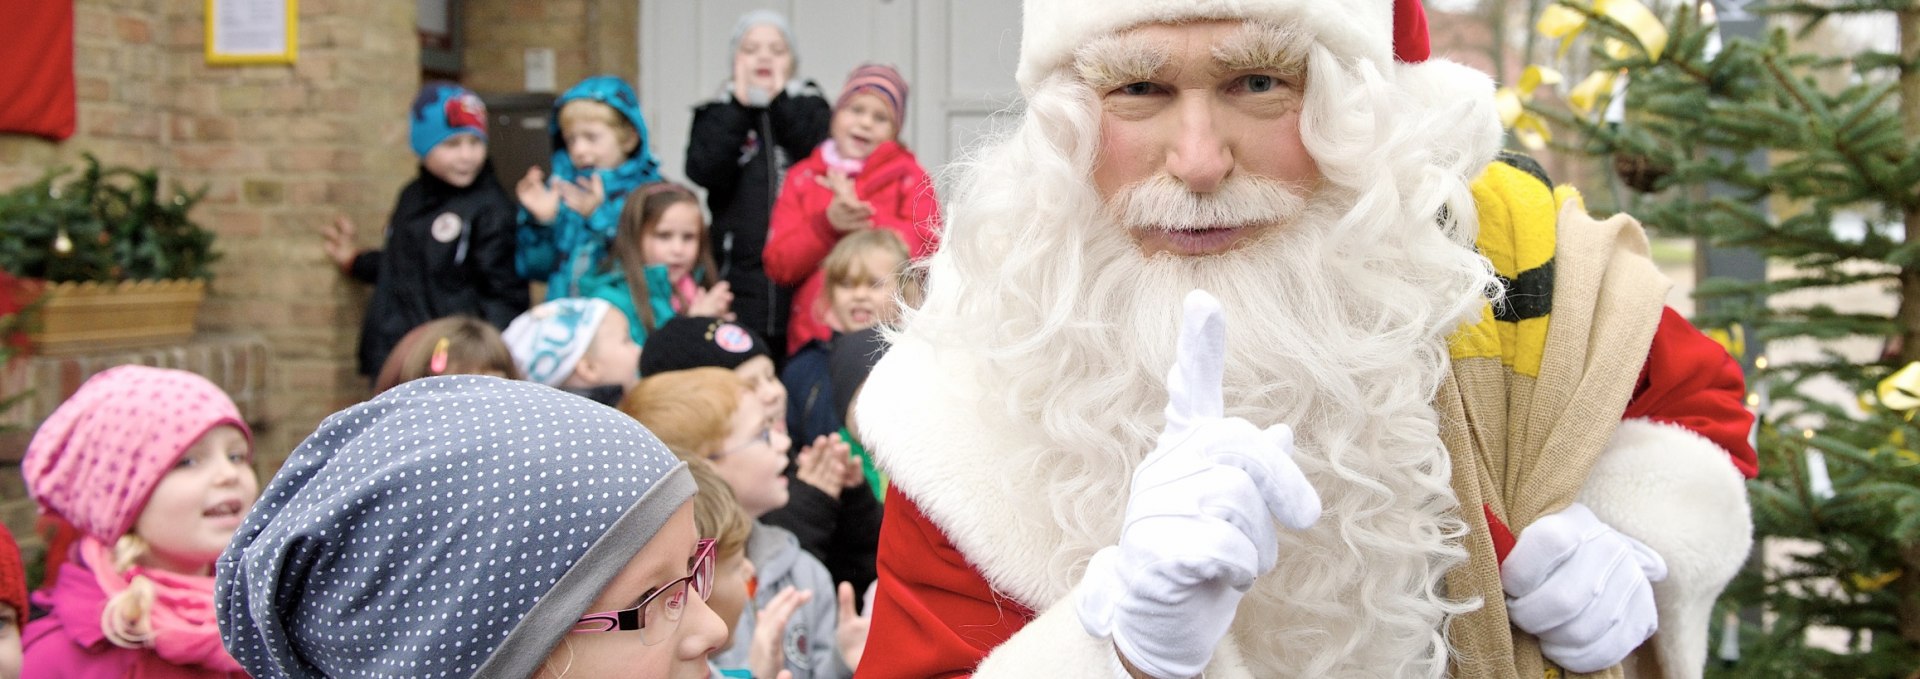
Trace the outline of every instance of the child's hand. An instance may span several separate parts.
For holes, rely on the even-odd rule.
[[[835,196],[828,206],[827,217],[836,230],[842,233],[848,233],[872,227],[873,207],[859,199],[853,179],[839,170],[831,169],[824,176],[816,177],[816,182],[832,191]]]
[[[561,195],[545,178],[541,169],[536,166],[531,168],[516,185],[517,198],[521,204],[539,224],[551,224],[556,218]]]
[[[857,669],[863,654],[870,628],[870,616],[862,616],[857,613],[854,606],[854,592],[851,583],[841,582],[838,587],[839,612],[836,633],[838,648],[844,662],[848,668]]]
[[[726,317],[731,315],[730,306],[733,296],[731,292],[729,283],[722,281],[706,290],[698,292],[688,305],[687,315],[697,317]]]
[[[850,447],[836,434],[817,437],[812,444],[802,449],[796,459],[797,464],[796,477],[831,497],[837,499],[846,487],[846,467],[850,461]]]
[[[756,101],[752,91],[753,86],[748,80],[753,76],[747,57],[736,56],[733,63],[732,92],[735,101],[741,105],[753,107],[765,106],[767,102],[763,101]]]
[[[846,459],[843,468],[842,484],[844,488],[851,489],[856,488],[866,481],[865,473],[859,459],[851,455],[851,445],[842,441],[838,445],[846,451],[844,455]]]
[[[606,196],[604,184],[596,172],[584,180],[577,179],[573,182],[562,183],[559,187],[560,196],[565,205],[583,217],[592,215],[595,210],[604,203]]]
[[[776,672],[784,675],[784,637],[789,620],[798,608],[811,601],[812,591],[798,590],[790,586],[775,595],[767,605],[758,609],[748,655],[748,667],[755,677],[775,676]]]
[[[347,270],[357,256],[358,252],[354,242],[357,229],[353,222],[345,216],[339,216],[333,223],[323,228],[323,250],[340,270]]]

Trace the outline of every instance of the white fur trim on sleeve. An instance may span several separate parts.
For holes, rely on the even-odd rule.
[[[1128,679],[1129,675],[1110,640],[1089,635],[1078,619],[1077,604],[1080,588],[1076,586],[1067,596],[1045,610],[990,654],[973,672],[974,679],[1027,679],[1037,677],[1053,679]],[[1252,679],[1243,661],[1231,635],[1218,646],[1204,676],[1214,679]]]
[[[1666,677],[1701,677],[1706,660],[1708,628],[1713,602],[1745,562],[1752,543],[1752,524],[1744,480],[1726,450],[1686,428],[1639,419],[1623,421],[1597,461],[1579,498],[1604,522],[1654,549],[1668,564],[1669,577],[1653,586],[1661,626],[1653,640]]]

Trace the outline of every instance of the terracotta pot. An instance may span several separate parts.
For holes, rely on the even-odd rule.
[[[196,317],[205,295],[205,280],[176,279],[155,281],[126,281],[114,283],[82,282],[49,283],[44,286],[43,302],[36,314],[37,319],[29,333],[36,354],[57,355],[103,350],[146,347],[182,342],[194,334]]]

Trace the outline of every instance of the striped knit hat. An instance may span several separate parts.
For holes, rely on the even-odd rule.
[[[850,74],[834,107],[836,111],[845,106],[853,95],[865,91],[873,92],[890,107],[897,128],[904,126],[908,92],[908,86],[897,70],[888,65],[869,63],[858,67]]]

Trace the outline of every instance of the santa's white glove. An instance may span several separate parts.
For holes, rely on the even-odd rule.
[[[1224,418],[1222,379],[1225,350],[1224,319],[1217,299],[1197,289],[1186,297],[1175,365],[1169,371],[1166,425],[1155,448],[1135,471],[1119,544],[1102,549],[1093,558],[1080,591],[1078,616],[1089,635],[1112,639],[1122,655],[1138,669],[1159,678],[1199,676],[1233,620],[1240,599],[1258,576],[1275,566],[1279,542],[1273,519],[1298,530],[1314,524],[1321,512],[1320,498],[1292,460],[1293,432],[1283,424],[1261,429],[1241,418]]]
[[[1651,584],[1667,577],[1666,562],[1647,546],[1601,522],[1586,506],[1577,503],[1528,525],[1500,568],[1510,622],[1539,639],[1545,656],[1568,671],[1595,672],[1620,663],[1657,630],[1658,618]]]

